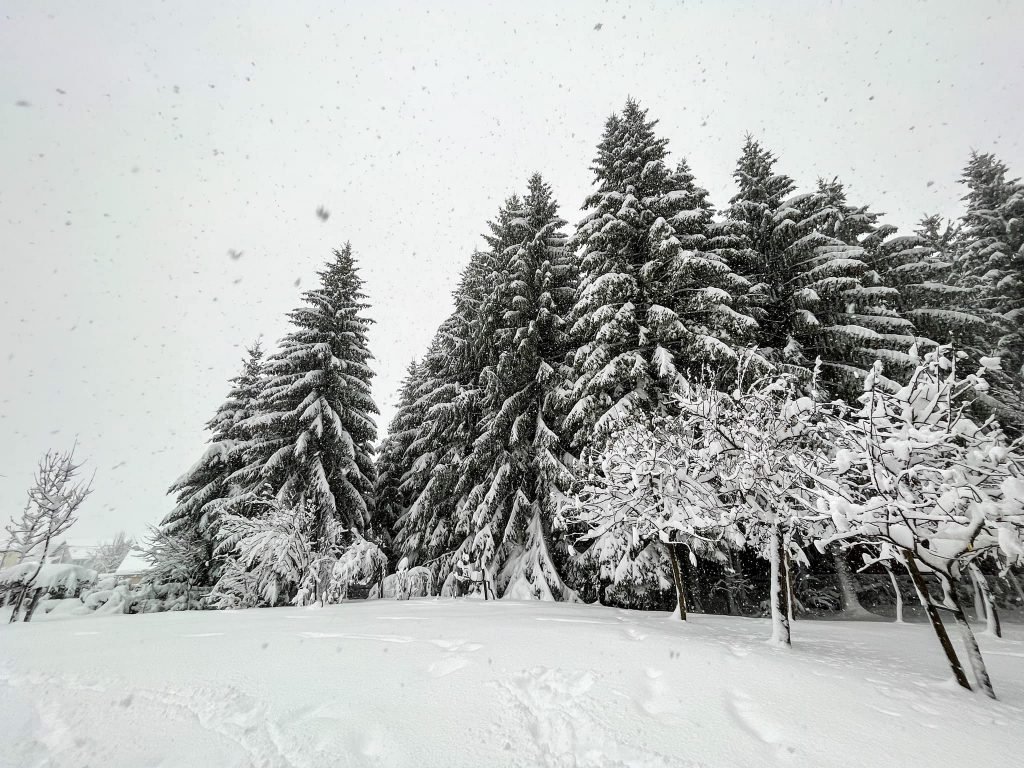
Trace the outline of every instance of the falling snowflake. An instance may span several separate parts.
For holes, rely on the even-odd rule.
[[[330,214],[322,205],[316,209],[316,214],[322,221],[326,221],[329,218]]]
[[[237,260],[241,258],[244,252],[240,251],[237,251],[233,249],[229,249],[228,254],[232,260]]]

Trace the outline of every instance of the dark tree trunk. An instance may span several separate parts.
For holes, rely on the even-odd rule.
[[[726,579],[726,596],[730,615],[740,615],[733,589]],[[738,574],[742,578],[742,560],[737,568],[731,548],[727,550],[729,564],[730,574]]]
[[[40,601],[45,590],[41,588],[34,589],[34,591],[30,602],[25,613],[24,622],[29,622],[31,619]]]
[[[11,615],[9,619],[9,623],[13,623],[17,621],[26,595],[28,591],[28,586],[21,586],[16,597]]]
[[[673,577],[676,589],[679,612],[681,620],[685,621],[687,617],[686,586],[677,551],[677,544],[671,543],[666,544],[673,573]]]
[[[922,605],[925,609],[934,631],[946,656],[957,683],[962,687],[968,690],[972,689],[965,672],[955,651],[943,624],[937,608],[932,601],[928,593],[926,584],[917,566],[912,551],[904,549],[903,553],[906,567],[912,579]]]
[[[983,658],[975,636],[970,627],[951,578],[945,574],[939,573],[943,588],[945,605],[953,614],[961,634],[976,681],[984,693],[992,699],[996,698],[992,684]]]

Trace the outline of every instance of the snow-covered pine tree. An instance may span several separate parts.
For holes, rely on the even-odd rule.
[[[396,522],[410,505],[412,500],[407,489],[403,489],[403,478],[410,468],[407,450],[416,437],[423,415],[421,409],[417,407],[416,391],[422,375],[420,367],[414,359],[409,365],[399,390],[397,408],[388,428],[388,432],[379,449],[377,459],[376,502],[378,506],[373,527],[389,542],[394,535]]]
[[[256,341],[248,350],[241,372],[231,379],[231,387],[227,398],[206,426],[211,433],[210,444],[201,458],[170,487],[168,493],[176,494],[175,507],[161,520],[160,531],[164,537],[178,536],[184,541],[203,544],[204,553],[194,561],[203,563],[201,571],[192,575],[191,580],[198,585],[211,584],[215,576],[211,572],[217,519],[225,502],[245,487],[232,478],[247,465],[247,453],[252,432],[244,423],[255,414],[256,404],[264,383],[262,367],[264,353],[260,342]],[[160,552],[178,552],[173,546],[166,546]],[[177,566],[168,563],[169,571]]]
[[[568,345],[563,317],[574,301],[577,273],[572,254],[565,248],[566,235],[550,188],[538,173],[531,177],[519,210],[503,207],[496,224],[490,225],[495,237],[490,240],[496,263],[502,265],[481,318],[483,331],[499,354],[496,361],[483,370],[483,417],[459,486],[469,490],[459,512],[469,520],[456,526],[467,533],[458,550],[476,554],[498,572],[497,591],[517,598],[566,599],[573,596],[558,572],[552,550],[552,523],[559,494],[572,480],[563,462],[564,451],[552,394],[564,376],[563,364]]]
[[[371,321],[365,315],[368,306],[350,243],[345,244],[319,273],[320,285],[304,293],[305,304],[288,315],[295,327],[280,343],[280,350],[266,360],[266,382],[258,402],[258,413],[242,423],[255,432],[250,455],[262,466],[261,475],[286,508],[304,507],[313,518],[310,529],[314,551],[323,552],[341,542],[344,530],[362,533],[370,528],[374,511],[374,479],[373,446],[377,436],[373,414],[379,413],[369,390],[372,377],[367,335]]]
[[[736,300],[747,292],[747,282],[731,270],[727,256],[737,243],[734,223],[716,225],[706,191],[698,186],[685,160],[672,171],[667,164],[667,140],[656,137],[655,124],[635,101],[628,100],[622,112],[609,118],[593,165],[597,190],[585,202],[586,214],[572,243],[581,253],[581,279],[570,318],[574,349],[570,382],[561,396],[567,415],[563,427],[576,452],[597,449],[619,421],[659,412],[679,372],[697,376],[735,360],[734,346],[745,341],[755,323]],[[609,531],[575,561],[576,581],[586,594],[625,604],[653,607],[651,593],[672,582],[669,561],[646,541],[630,541],[629,532],[621,527]]]
[[[892,291],[873,284],[864,246],[845,242],[840,236],[854,238],[874,223],[857,210],[836,205],[837,190],[827,185],[825,191],[793,195],[797,185],[786,175],[775,173],[776,157],[748,135],[734,175],[739,190],[730,202],[729,218],[743,222],[748,248],[734,250],[734,268],[754,284],[749,297],[759,327],[756,340],[764,357],[808,378],[815,357],[823,359],[825,383],[839,392],[856,391],[879,350],[893,347],[890,336],[900,336],[909,329],[884,303],[891,300]]]
[[[615,420],[635,409],[652,412],[659,408],[679,366],[693,371],[731,359],[734,354],[723,338],[750,325],[750,320],[732,310],[733,289],[740,284],[722,258],[703,252],[710,213],[705,191],[697,188],[685,162],[674,172],[666,166],[667,140],[655,136],[655,124],[635,101],[628,100],[623,111],[608,118],[593,167],[597,191],[585,200],[585,213],[572,244],[581,251],[581,280],[570,319],[575,346],[571,387],[565,398],[571,405],[565,424],[577,451],[591,444],[597,434],[607,433]]]
[[[403,476],[400,491],[412,503],[396,522],[395,550],[409,557],[410,565],[422,564],[453,552],[468,533],[468,528],[458,528],[455,514],[459,500],[455,490],[463,476],[464,462],[479,431],[482,394],[480,378],[484,366],[493,354],[493,340],[479,338],[480,309],[488,298],[494,278],[494,255],[488,251],[478,251],[473,254],[453,295],[455,310],[440,326],[420,365],[412,399],[420,421],[405,453],[404,461],[408,469]],[[440,581],[448,574],[442,561],[439,573]]]
[[[960,285],[973,291],[976,304],[991,324],[989,335],[989,353],[999,354],[1003,360],[1003,370],[1017,377],[1024,377],[1024,186],[1019,179],[1009,179],[1007,166],[992,154],[973,152],[960,180],[969,189],[963,199],[966,205],[958,238],[961,250],[956,266],[956,277]]]

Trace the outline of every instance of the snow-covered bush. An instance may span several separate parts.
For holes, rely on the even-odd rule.
[[[429,567],[422,566],[416,566],[408,569],[405,576],[406,584],[403,592],[400,588],[398,573],[388,575],[382,580],[380,590],[371,591],[370,597],[382,597],[386,599],[408,599],[418,597],[428,597],[434,594],[434,583],[433,574]]]
[[[330,582],[328,593],[331,602],[339,602],[348,596],[349,587],[356,583],[378,582],[383,579],[387,568],[387,556],[379,546],[357,534],[353,534],[351,542],[340,556],[333,564],[330,574]]]
[[[251,518],[230,514],[224,515],[220,522],[216,554],[226,559],[221,576],[210,596],[210,604],[215,607],[250,607],[258,605],[275,606],[299,598],[301,602],[318,599],[323,577],[331,572],[320,561],[325,555],[314,550],[310,534],[313,518],[304,503],[293,509],[286,509],[271,497],[256,502],[263,514]]]

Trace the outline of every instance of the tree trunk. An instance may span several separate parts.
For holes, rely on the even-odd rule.
[[[788,612],[787,616],[790,627],[793,624],[795,611],[796,601],[792,577],[792,564],[788,549],[783,541],[782,559],[783,565],[783,571],[785,578],[785,587],[787,599],[787,608]]]
[[[24,582],[24,588],[19,596],[18,601],[12,614],[9,623],[15,622],[26,595],[34,583],[46,561],[50,543],[50,534],[48,531],[38,565],[31,578]],[[28,621],[29,617],[27,613],[25,621]]]
[[[771,640],[775,643],[791,646],[790,623],[789,619],[790,609],[790,603],[788,585],[788,574],[783,572],[786,568],[782,550],[782,533],[779,525],[775,524],[772,528],[770,543],[771,580],[770,599],[772,622],[772,633]]]
[[[972,587],[974,610],[976,621],[980,622],[988,614],[983,605],[983,597],[980,585],[974,571],[975,570],[972,566],[970,569],[970,580]]]
[[[887,562],[883,561],[882,565],[885,569],[890,579],[891,584],[894,591],[895,599],[895,623],[904,623],[903,610],[903,600],[898,581],[892,569]]]
[[[970,570],[977,589],[981,593],[986,622],[986,632],[1001,638],[1001,626],[994,598],[986,577],[981,570],[975,563],[971,563]]]
[[[1019,580],[1011,567],[1006,570],[1005,577],[1007,581],[1009,581],[1016,591],[1021,607],[1024,607],[1024,590],[1022,588]]]
[[[949,638],[937,609],[930,597],[922,576],[915,562],[913,553],[907,549],[903,549],[904,562],[913,582],[919,598],[927,614],[934,631],[947,658],[955,679],[960,686],[968,690],[972,689],[965,672]]]
[[[24,622],[29,622],[31,619],[37,607],[41,600],[43,594],[46,590],[37,587],[34,591],[31,599],[25,613]]]
[[[729,613],[734,616],[740,615],[737,604],[735,594],[727,578],[726,581],[726,596]],[[735,566],[732,549],[727,547],[728,562],[729,574],[738,574]],[[743,568],[741,563],[740,568]]]
[[[673,573],[673,577],[676,589],[680,619],[684,621],[687,619],[687,608],[685,590],[685,584],[680,566],[678,554],[676,549],[677,545],[670,542],[666,544]]]
[[[867,611],[860,602],[856,589],[855,578],[846,559],[846,553],[837,546],[833,546],[832,551],[833,562],[836,570],[838,584],[840,589],[840,606],[843,613],[853,615],[868,615]]]
[[[955,585],[948,575],[939,573],[943,588],[945,605],[953,614],[961,634],[961,638],[967,650],[968,658],[975,676],[976,682],[983,692],[992,699],[996,698],[987,669],[975,636],[967,620],[955,590]]]
[[[21,586],[18,592],[18,594],[14,602],[14,606],[8,623],[13,623],[17,621],[19,616],[24,599],[28,591],[28,586]]]

